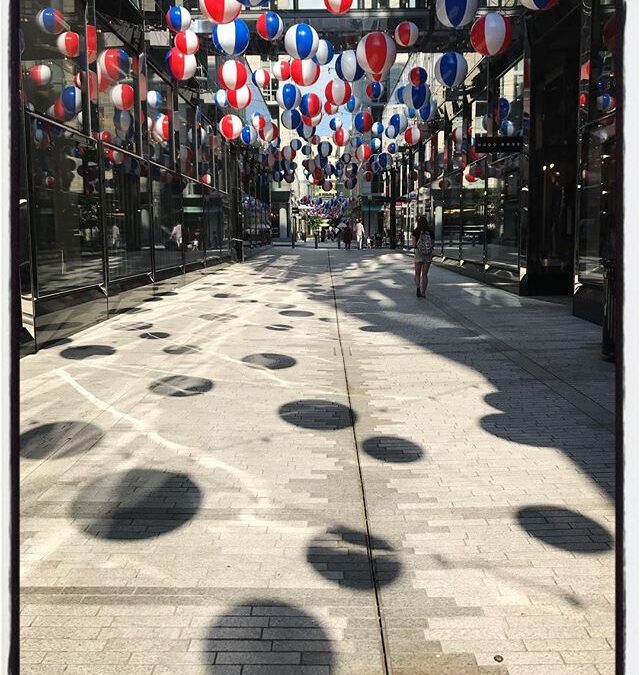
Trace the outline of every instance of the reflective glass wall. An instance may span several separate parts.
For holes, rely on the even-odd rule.
[[[196,79],[178,83],[167,74],[162,63],[166,50],[152,46],[145,32],[145,19],[138,4],[87,0],[20,0],[21,60],[21,95],[24,117],[23,195],[21,202],[21,240],[24,245],[22,294],[34,315],[27,321],[38,342],[70,334],[121,309],[124,290],[142,286],[229,258],[233,227],[229,175],[229,147],[216,131],[218,113]],[[262,187],[254,181],[246,186],[253,208],[252,242],[262,243],[261,226],[267,219],[268,207]],[[164,9],[161,3],[145,0],[145,10],[156,13]],[[154,26],[152,39],[157,45],[158,31]],[[201,54],[201,64],[207,64],[206,54]]]

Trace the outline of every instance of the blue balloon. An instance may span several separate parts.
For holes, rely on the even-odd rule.
[[[510,112],[510,104],[508,100],[504,98],[500,98],[498,104],[499,120],[501,121],[507,118]]]
[[[435,70],[436,79],[445,87],[454,88],[460,86],[464,81],[468,72],[468,65],[462,54],[455,52],[447,52],[442,55],[436,63]]]
[[[237,19],[227,24],[214,24],[212,32],[212,39],[215,49],[221,54],[231,56],[239,55],[245,52],[249,44],[250,38],[250,33],[247,25],[242,19]]]
[[[352,95],[347,102],[346,106],[348,111],[350,112],[354,112],[354,111],[358,105],[358,103],[357,98],[353,95]]]

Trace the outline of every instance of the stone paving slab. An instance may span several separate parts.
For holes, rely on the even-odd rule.
[[[303,248],[270,250],[244,264],[206,272],[192,284],[21,361],[21,409],[22,673],[210,674],[475,675],[592,674],[613,673],[613,368],[599,358],[599,328],[571,316],[565,303],[517,297],[434,267],[427,300],[414,298],[409,257],[381,251],[316,250]]]

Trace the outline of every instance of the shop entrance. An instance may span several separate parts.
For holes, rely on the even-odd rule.
[[[580,11],[572,11],[560,23],[532,36],[532,81],[537,84],[532,89],[530,184],[529,205],[528,277],[526,287],[528,294],[573,294],[575,205],[576,201],[577,126],[577,110],[579,75]]]

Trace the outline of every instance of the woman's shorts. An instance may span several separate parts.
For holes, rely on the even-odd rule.
[[[428,255],[425,255],[420,252],[416,249],[414,253],[415,253],[415,263],[420,263],[431,262],[432,258],[432,254]]]

